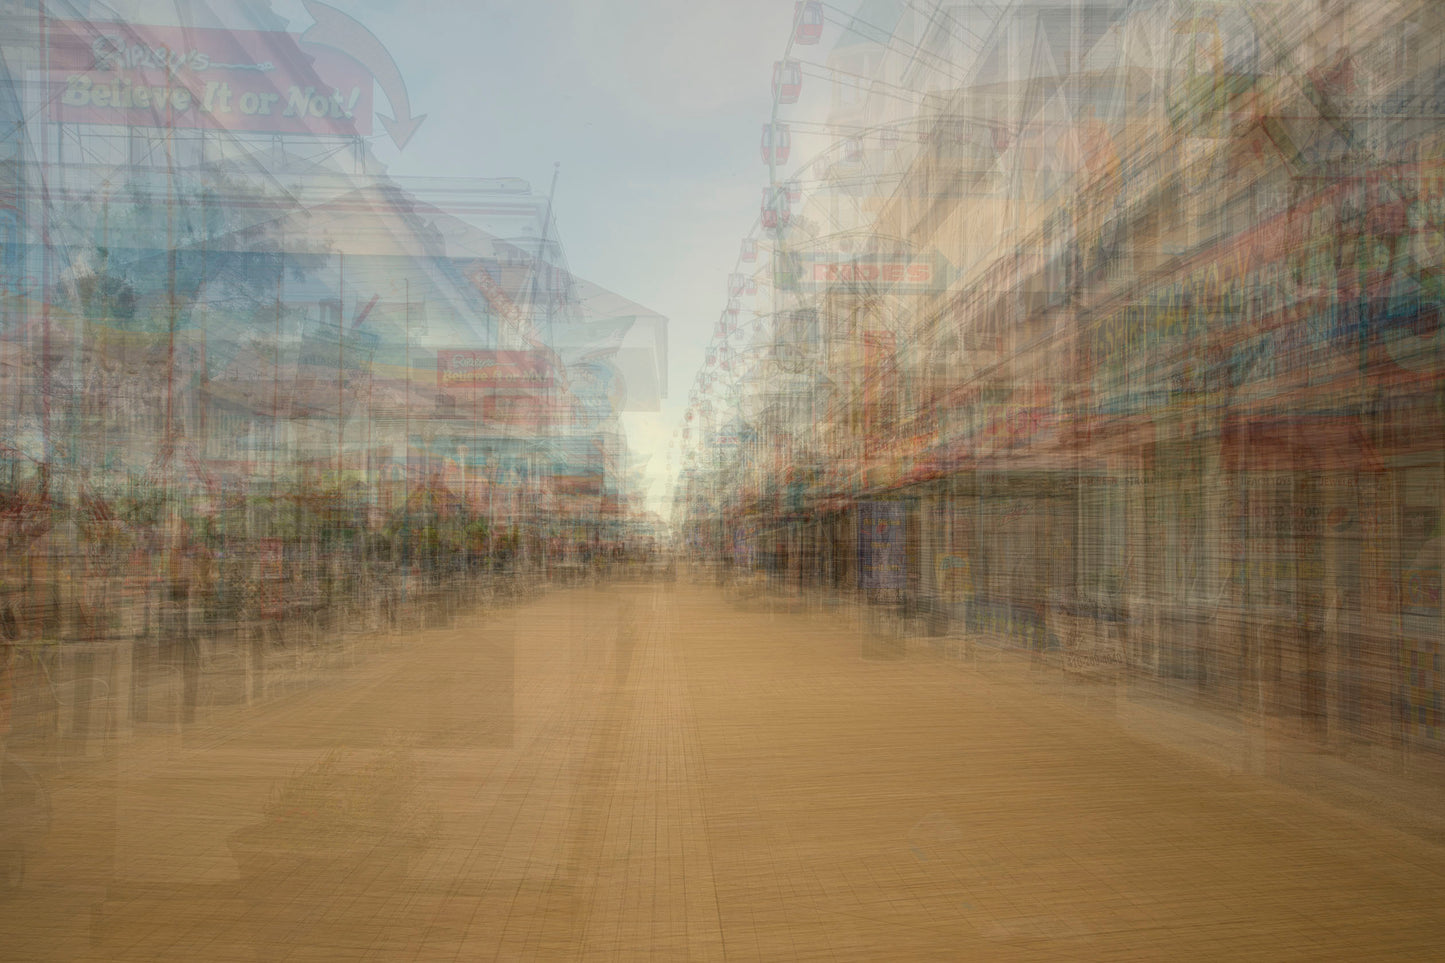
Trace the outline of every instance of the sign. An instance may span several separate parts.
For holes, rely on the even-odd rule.
[[[883,291],[898,293],[922,293],[942,290],[946,281],[944,267],[940,259],[933,256],[912,256],[905,254],[862,254],[847,252],[814,251],[790,255],[794,264],[778,269],[783,285],[807,292],[818,292],[843,288],[857,290],[864,293]]]
[[[442,388],[468,387],[485,388],[547,388],[552,386],[554,374],[548,357],[540,351],[510,350],[439,350],[437,354],[438,386]]]
[[[904,588],[906,583],[906,554],[904,520],[904,505],[896,502],[873,502],[860,505],[859,526],[859,546],[860,576],[863,589],[895,590]]]
[[[209,129],[321,135],[362,135],[371,134],[373,76],[351,58],[333,49],[308,45],[304,52],[297,36],[288,33],[69,21],[50,22],[50,118],[57,123]]]

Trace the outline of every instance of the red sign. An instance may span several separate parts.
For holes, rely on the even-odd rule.
[[[933,265],[927,262],[891,261],[872,263],[813,262],[811,279],[815,283],[863,281],[900,282],[906,281],[915,284],[931,284],[934,276]]]
[[[62,123],[216,129],[324,135],[364,135],[372,132],[372,75],[349,57],[326,47],[308,45],[303,49],[296,35],[286,33],[64,21],[53,21],[50,26],[50,119]]]
[[[849,286],[869,290],[882,286],[896,293],[920,293],[939,290],[946,281],[946,263],[935,254],[883,253],[861,253],[837,251],[813,251],[795,255],[788,282],[805,290],[818,291]]]
[[[437,357],[439,387],[516,388],[547,388],[553,384],[553,371],[547,355],[537,351],[507,350],[439,350]]]

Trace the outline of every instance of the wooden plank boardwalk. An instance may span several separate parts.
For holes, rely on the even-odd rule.
[[[869,643],[850,610],[806,612],[727,602],[714,588],[684,584],[557,588],[539,599],[414,634],[321,686],[257,709],[220,708],[184,731],[135,731],[98,761],[49,775],[54,823],[19,892],[0,900],[0,958],[18,960],[303,960],[726,959],[749,960],[1438,959],[1445,944],[1445,850],[1434,841],[1251,772],[1151,739],[1096,690],[1087,701],[1021,660],[957,663]],[[249,828],[265,837],[249,861],[234,841]],[[292,822],[274,820],[283,795],[298,812]],[[306,796],[307,772],[336,783]]]

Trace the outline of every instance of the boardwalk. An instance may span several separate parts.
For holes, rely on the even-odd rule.
[[[185,730],[141,728],[100,757],[49,774],[54,826],[20,893],[0,903],[0,957],[17,960],[952,959],[1431,959],[1445,943],[1445,848],[1395,825],[1263,776],[1284,752],[1264,737],[1239,751],[1185,752],[1192,726],[1184,716],[1161,714],[1116,685],[1062,685],[1056,671],[1005,658],[949,659],[925,645],[880,646],[862,635],[853,609],[786,611],[685,583],[556,589],[540,599],[387,642],[322,683],[261,707],[216,709]]]

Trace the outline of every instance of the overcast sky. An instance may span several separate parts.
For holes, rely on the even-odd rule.
[[[626,0],[492,0],[401,4],[388,0],[329,0],[332,6],[358,19],[384,42],[405,76],[413,111],[428,117],[402,153],[379,136],[373,140],[376,154],[397,175],[520,177],[545,194],[556,162],[562,163],[554,213],[572,270],[670,318],[669,396],[660,416],[629,414],[625,420],[634,449],[654,456],[647,474],[658,480],[667,473],[666,449],[714,324],[726,301],[725,285],[742,237],[752,228],[766,174],[758,152],[759,129],[769,115],[772,62],[782,56],[792,24],[793,4],[787,0]],[[297,32],[312,22],[299,0],[273,0]],[[377,111],[389,113],[379,90]]]

